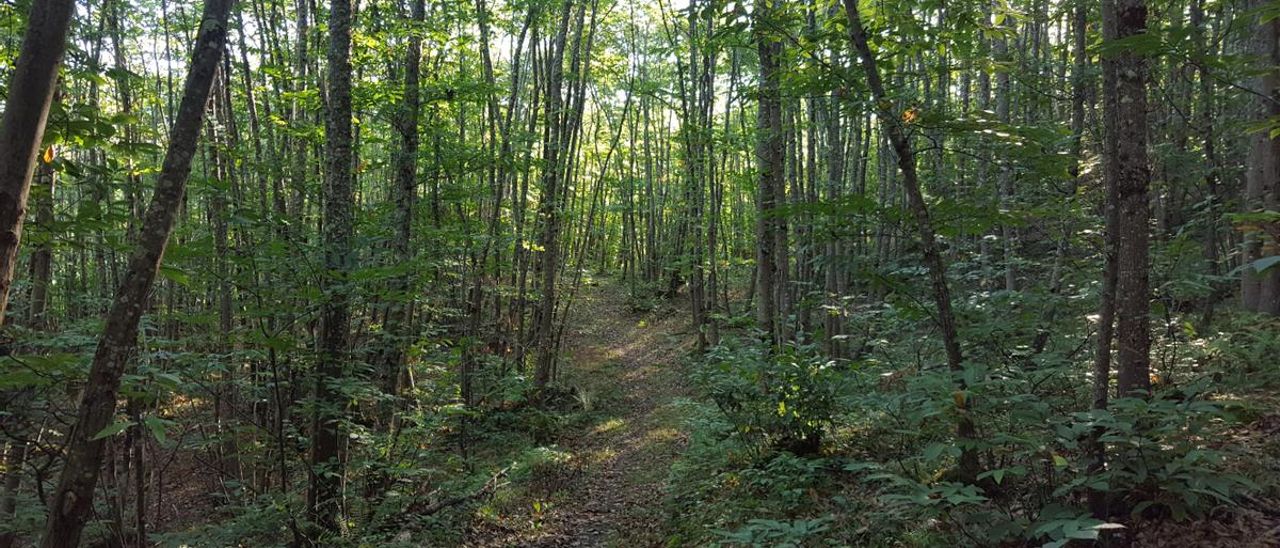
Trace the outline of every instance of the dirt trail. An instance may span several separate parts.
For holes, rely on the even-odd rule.
[[[686,444],[675,402],[691,393],[681,362],[691,348],[687,318],[668,304],[650,313],[635,313],[626,305],[625,289],[611,285],[583,287],[567,327],[560,382],[577,388],[585,405],[602,417],[581,431],[569,432],[559,445],[572,453],[574,476],[544,505],[537,518],[537,526],[487,539],[482,546],[570,547],[621,546],[661,546],[664,539],[658,527],[664,520],[661,507],[662,491],[670,466]]]

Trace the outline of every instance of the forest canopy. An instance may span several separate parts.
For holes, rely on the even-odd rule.
[[[1280,546],[1280,3],[1261,0],[206,0],[6,0],[0,15],[0,546],[1044,546]]]

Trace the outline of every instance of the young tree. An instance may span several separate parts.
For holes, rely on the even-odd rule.
[[[957,426],[957,434],[962,443],[958,477],[971,484],[980,472],[978,454],[971,444],[977,433],[972,420],[967,413],[969,401],[963,374],[964,365],[944,262],[938,249],[936,232],[923,196],[918,178],[914,153],[905,131],[903,115],[895,112],[884,88],[874,54],[868,45],[867,35],[858,10],[857,0],[844,0],[852,46],[859,56],[873,100],[877,106],[877,115],[896,155],[910,212],[915,222],[919,244],[932,286],[932,295],[937,311],[937,322],[942,334],[948,369],[956,376],[957,390],[955,399],[960,415]]]
[[[545,133],[543,150],[542,185],[538,214],[541,225],[539,243],[542,248],[540,264],[542,291],[534,327],[537,338],[536,347],[538,351],[534,373],[535,386],[542,388],[551,382],[559,345],[555,330],[555,322],[557,306],[557,280],[560,267],[561,240],[561,226],[564,206],[563,199],[567,145],[570,140],[569,115],[564,92],[564,57],[573,11],[573,0],[564,0],[557,30],[546,57],[545,116],[548,129]]]
[[[395,235],[391,246],[393,255],[396,259],[406,259],[411,256],[412,227],[417,199],[417,164],[419,148],[419,126],[421,99],[420,85],[421,37],[416,31],[410,37],[404,59],[404,96],[396,117],[396,129],[400,138],[400,149],[395,158],[395,177],[393,193],[395,204]],[[386,327],[390,340],[384,352],[383,388],[387,394],[395,395],[399,393],[409,321],[412,309],[410,290],[411,274],[405,273],[392,280],[393,302],[387,314]],[[412,0],[411,21],[421,23],[425,17],[425,0]]]
[[[211,87],[225,48],[229,15],[234,0],[206,0],[180,105],[170,131],[169,144],[155,190],[138,235],[137,249],[130,258],[127,271],[113,301],[94,355],[87,382],[80,400],[75,423],[66,445],[66,461],[52,497],[42,547],[58,548],[78,545],[83,526],[91,515],[94,490],[102,463],[103,447],[107,440],[100,433],[108,426],[114,415],[119,386],[129,358],[134,354],[139,323],[182,202]]]

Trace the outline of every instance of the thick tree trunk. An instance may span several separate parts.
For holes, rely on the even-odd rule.
[[[1115,296],[1118,394],[1125,397],[1135,391],[1146,393],[1150,388],[1149,370],[1150,356],[1149,310],[1150,298],[1148,257],[1149,249],[1149,197],[1150,171],[1147,154],[1147,61],[1141,54],[1128,50],[1104,56],[1103,63],[1111,67],[1104,75],[1107,111],[1113,131],[1109,148],[1113,153],[1108,159],[1107,177],[1114,179],[1116,290]],[[1145,33],[1147,12],[1145,0],[1112,0],[1104,6],[1109,42]]]
[[[50,512],[42,545],[46,548],[77,546],[85,521],[91,516],[93,493],[100,470],[105,439],[97,437],[113,418],[119,386],[128,358],[133,354],[139,322],[182,201],[212,83],[225,47],[229,13],[234,0],[206,0],[199,34],[196,40],[181,103],[170,134],[169,145],[155,191],[143,221],[136,250],[130,259],[127,273],[118,289],[95,353],[86,386],[78,407],[76,424],[68,438],[65,465],[50,505]]]
[[[75,9],[75,0],[42,0],[33,3],[22,44],[9,85],[3,118],[0,122],[0,324],[3,324],[10,289],[17,261],[17,254],[30,186],[56,84],[57,74],[66,45],[68,28]]]
[[[1271,230],[1251,230],[1244,234],[1243,269],[1241,287],[1243,307],[1249,310],[1280,316],[1280,267],[1275,266],[1259,274],[1249,265],[1259,259],[1280,254],[1280,247],[1277,242],[1279,227],[1270,226]],[[1244,200],[1245,213],[1280,209],[1280,138],[1274,138],[1270,131],[1262,130],[1251,133]],[[1254,119],[1258,121],[1273,120],[1280,116],[1280,69],[1276,68],[1280,61],[1280,18],[1261,23],[1254,33],[1251,48],[1260,65],[1266,67],[1265,72],[1255,78],[1254,89],[1265,97],[1254,97]],[[1259,8],[1267,2],[1257,2]]]

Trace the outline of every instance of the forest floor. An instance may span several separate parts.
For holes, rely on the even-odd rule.
[[[687,317],[665,302],[650,312],[635,312],[629,304],[625,288],[607,282],[586,284],[579,293],[567,325],[559,380],[577,392],[578,401],[591,418],[582,428],[570,428],[556,443],[557,448],[569,454],[566,471],[546,489],[526,489],[520,501],[502,505],[522,512],[478,527],[466,542],[470,546],[652,546],[664,544],[662,496],[668,470],[685,445],[688,437],[681,429],[680,403],[692,395],[682,360],[691,350],[692,335]]]

